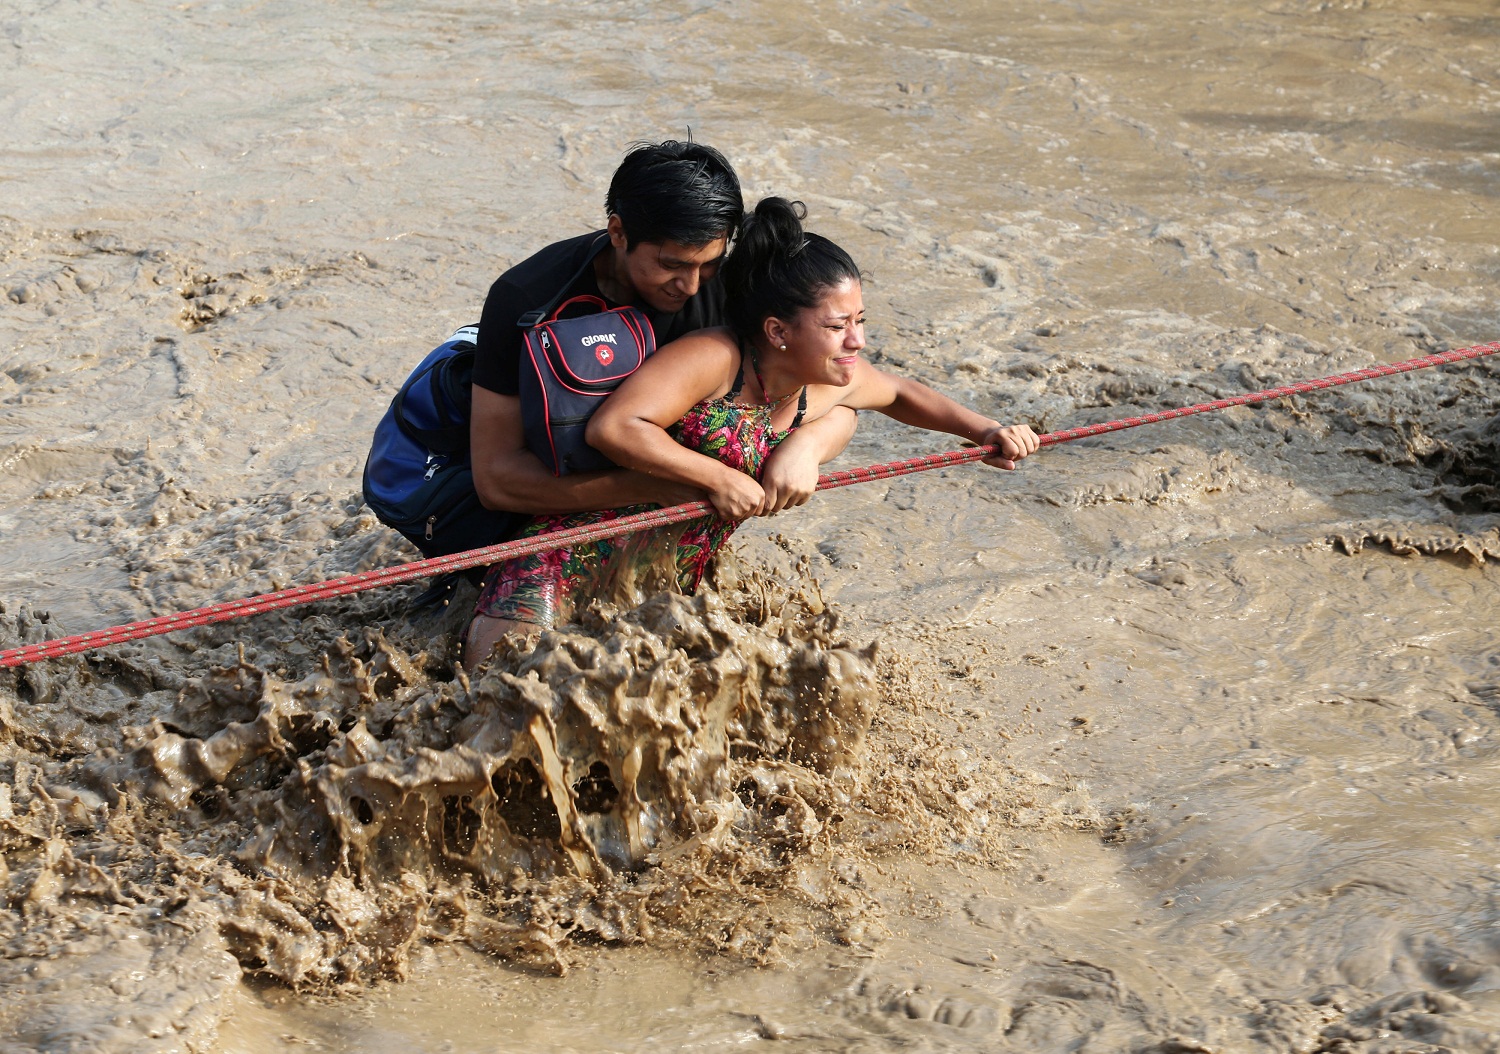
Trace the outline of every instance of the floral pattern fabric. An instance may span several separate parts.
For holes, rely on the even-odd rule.
[[[512,559],[492,566],[486,574],[475,613],[549,628],[572,617],[574,611],[624,578],[658,589],[668,585],[688,594],[696,590],[715,555],[741,522],[709,516],[693,521]],[[759,479],[768,455],[789,433],[771,427],[772,406],[744,406],[735,401],[742,383],[738,377],[730,393],[695,405],[668,432],[680,444]],[[655,507],[643,504],[620,509],[533,517],[517,537],[528,537],[582,525],[605,522]]]

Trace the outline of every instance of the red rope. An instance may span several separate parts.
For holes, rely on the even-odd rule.
[[[183,629],[205,625],[465,569],[587,541],[599,540],[711,515],[715,511],[708,501],[696,501],[451,555],[436,557],[113,627],[24,646],[0,652],[0,668],[11,667]],[[1040,435],[1042,447],[1134,427],[1209,412],[1500,353],[1500,341],[1330,376],[1190,406]],[[999,453],[995,446],[969,448],[825,474],[819,478],[818,491],[980,460]]]

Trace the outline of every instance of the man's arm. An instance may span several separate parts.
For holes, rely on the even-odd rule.
[[[475,488],[482,504],[492,509],[529,514],[566,513],[616,508],[639,503],[671,505],[705,498],[703,491],[686,485],[625,470],[570,474],[556,477],[525,447],[519,397],[499,394],[475,384],[472,389],[471,455]]]

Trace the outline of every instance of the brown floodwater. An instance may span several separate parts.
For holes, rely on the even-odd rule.
[[[430,1051],[715,1050],[767,1041],[804,1051],[1500,1052],[1500,364],[1490,358],[1048,447],[1011,474],[964,466],[846,488],[740,530],[717,587],[696,598],[623,596],[469,682],[453,666],[458,608],[412,615],[408,585],[0,673],[0,1051]],[[599,226],[607,177],[631,141],[693,134],[733,159],[750,196],[789,194],[865,269],[871,358],[997,416],[1054,431],[1500,339],[1500,10],[1481,0],[835,3],[366,4],[20,2],[0,21],[0,648],[401,562],[416,554],[359,505],[368,434],[410,366],[478,311],[494,275],[548,241]],[[952,448],[954,442],[866,414],[840,468]]]

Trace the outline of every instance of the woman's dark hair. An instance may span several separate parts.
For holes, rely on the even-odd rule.
[[[733,241],[745,211],[739,179],[727,160],[716,149],[696,143],[669,140],[659,143],[635,142],[613,175],[605,203],[606,215],[618,215],[623,225],[629,251],[641,242],[659,243],[669,241],[696,248],[722,237]]]
[[[825,237],[803,230],[802,221],[807,213],[804,203],[773,196],[763,199],[744,220],[739,241],[719,271],[726,293],[725,313],[729,325],[742,340],[752,340],[768,316],[789,320],[799,310],[815,306],[827,291],[850,279],[860,281],[860,271],[846,251]]]

